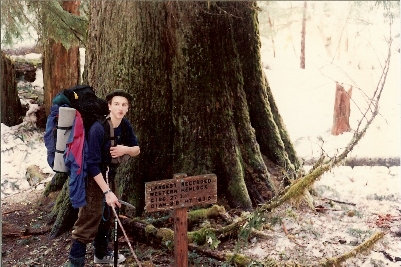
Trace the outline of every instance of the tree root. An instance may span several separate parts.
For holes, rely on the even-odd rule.
[[[321,262],[321,266],[325,266],[329,267],[336,266],[340,266],[341,263],[352,257],[355,257],[356,255],[369,249],[379,240],[384,236],[384,232],[378,232],[374,234],[370,237],[370,238],[355,248],[348,252],[340,256],[332,258],[330,258],[323,262]]]
[[[188,213],[188,220],[187,218],[188,225],[191,225],[197,222],[201,221],[205,219],[219,217],[223,219],[226,223],[230,223],[233,221],[231,217],[226,211],[224,207],[219,205],[214,205],[212,206],[207,208],[203,208],[194,210],[190,210]],[[171,215],[160,217],[156,219],[147,220],[146,224],[147,223],[149,223],[155,225],[161,225],[172,219]]]
[[[193,250],[200,253],[204,255],[218,260],[224,262],[229,262],[235,264],[235,266],[250,266],[250,264],[255,263],[259,263],[249,257],[242,254],[236,254],[213,250],[195,245],[196,244],[189,244],[189,249]]]
[[[68,178],[68,175],[65,173],[56,173],[52,179],[50,183],[48,183],[46,187],[44,192],[44,196],[48,196],[49,194],[53,192],[60,191],[63,187],[63,186],[66,182]]]
[[[54,221],[54,223],[50,235],[51,238],[54,238],[61,234],[69,229],[71,229],[77,217],[78,209],[73,209],[69,200],[68,182],[65,182],[63,187],[61,191],[57,196],[56,203],[49,215],[48,219],[50,222]]]

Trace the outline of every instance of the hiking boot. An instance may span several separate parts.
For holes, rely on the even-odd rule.
[[[113,264],[114,262],[114,251],[110,251],[108,255],[106,255],[102,258],[101,259],[96,257],[96,255],[94,255],[94,263],[99,264]],[[118,254],[118,263],[121,263],[125,261],[125,256],[121,254]]]
[[[73,239],[69,256],[69,260],[67,263],[67,267],[83,267],[85,264],[86,244],[83,243],[77,240]]]
[[[70,259],[61,266],[63,267],[83,267],[85,265],[84,260],[85,262],[85,258],[80,259],[82,260],[75,261]]]

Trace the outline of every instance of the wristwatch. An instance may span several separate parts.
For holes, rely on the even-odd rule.
[[[111,191],[113,190],[109,189],[104,192],[102,193],[105,195],[110,192],[113,192]]]

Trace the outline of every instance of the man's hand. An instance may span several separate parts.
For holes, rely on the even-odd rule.
[[[110,153],[113,159],[114,158],[119,157],[125,155],[123,154],[127,154],[127,148],[129,147],[121,145],[116,145],[118,146],[110,147]]]
[[[105,195],[105,197],[106,203],[110,206],[114,208],[117,206],[120,208],[121,206],[121,204],[115,194],[111,191],[109,192]]]
[[[131,156],[132,157],[134,157],[140,154],[140,148],[139,146],[135,146],[131,147],[122,145],[116,145],[118,146],[110,147],[110,153],[113,159],[114,158],[119,157],[124,155],[127,154]]]

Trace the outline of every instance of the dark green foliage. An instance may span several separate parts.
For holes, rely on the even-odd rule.
[[[1,17],[2,43],[11,45],[14,41],[18,39],[22,40],[23,35],[29,32],[29,27],[31,27],[37,32],[39,39],[45,42],[50,38],[62,43],[67,49],[72,45],[79,43],[85,46],[88,20],[87,19],[87,1],[83,1],[81,10],[84,15],[78,16],[74,15],[64,10],[59,1],[53,0],[44,1],[28,0],[24,1],[16,0],[2,0],[1,5]]]
[[[26,33],[30,21],[27,17],[24,11],[25,10],[24,5],[22,1],[8,0],[1,0],[1,28],[2,34],[1,43],[11,45],[14,39],[22,40],[22,36],[25,31]]]

